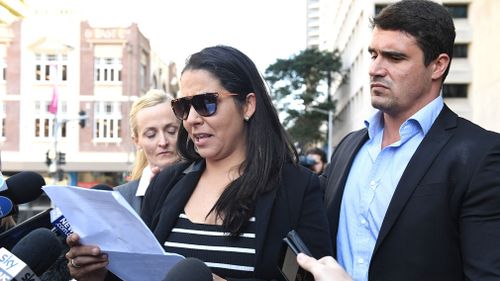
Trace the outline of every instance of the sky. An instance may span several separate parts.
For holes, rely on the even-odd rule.
[[[306,0],[158,0],[141,0],[137,1],[119,0],[85,0],[83,5],[84,13],[91,24],[101,25],[105,24],[126,26],[128,22],[136,22],[145,36],[149,38],[152,46],[165,62],[172,61],[176,62],[179,69],[183,67],[185,60],[189,55],[206,47],[218,44],[230,45],[244,52],[254,61],[261,72],[279,58],[285,59],[305,49]]]

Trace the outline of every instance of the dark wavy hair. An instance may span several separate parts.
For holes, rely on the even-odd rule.
[[[218,45],[219,46],[208,47],[190,56],[187,60],[182,73],[191,70],[204,70],[209,72],[218,79],[223,87],[230,92],[238,94],[233,100],[241,111],[248,93],[255,93],[256,99],[256,110],[252,117],[246,122],[246,158],[239,168],[242,176],[228,186],[215,204],[211,212],[215,211],[216,216],[223,219],[223,227],[234,236],[239,235],[252,215],[254,210],[256,198],[261,194],[268,192],[277,188],[280,182],[281,169],[285,163],[292,162],[297,166],[298,160],[297,152],[279,119],[277,111],[273,105],[264,80],[249,57],[233,47]],[[177,146],[179,153],[184,159],[192,161],[200,160],[201,156],[196,151],[193,143],[188,136],[186,129],[181,125],[179,130]]]
[[[443,76],[443,83],[448,73],[453,55],[453,47],[456,34],[452,17],[445,7],[435,2],[427,0],[402,0],[386,7],[377,15],[371,21],[373,28],[377,27],[384,30],[398,30],[409,34],[415,37],[418,45],[424,53],[424,65],[427,66],[442,53],[448,54],[450,62]]]

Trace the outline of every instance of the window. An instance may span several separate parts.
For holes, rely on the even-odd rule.
[[[6,81],[6,76],[7,64],[5,58],[1,58],[3,59],[0,59],[0,71],[2,72],[1,74],[0,81]]]
[[[468,54],[468,45],[466,44],[455,44],[453,48],[453,57],[456,58],[467,58]]]
[[[94,123],[94,136],[93,136],[96,141],[105,142],[117,142],[121,140],[121,121],[122,117],[121,110],[121,104],[118,102],[96,102],[94,110],[95,114]]]
[[[147,78],[149,74],[148,73],[148,65],[149,57],[147,53],[142,51],[140,60],[139,77],[139,85],[141,89],[146,89],[144,88],[148,87],[147,82],[148,82]]]
[[[446,98],[467,98],[467,96],[468,84],[444,84],[443,87],[443,97]]]
[[[67,55],[63,54],[35,54],[35,81],[67,81]]]
[[[0,139],[4,139],[6,135],[5,132],[6,115],[6,111],[5,104],[4,102],[0,101]]]
[[[94,80],[97,82],[107,82],[111,83],[118,82],[122,81],[122,63],[120,58],[102,57],[95,57],[95,74]]]
[[[449,12],[453,18],[467,18],[468,16],[468,5],[466,4],[444,4],[443,6],[448,9]]]
[[[387,6],[387,4],[376,4],[375,7],[375,15],[379,14],[381,11],[381,10]]]
[[[35,128],[35,138],[41,138],[41,139],[54,137],[54,122],[55,120],[54,115],[49,112],[48,109],[51,101],[50,100],[46,101],[35,101],[35,112],[34,116]],[[58,131],[58,137],[65,138],[67,134],[66,129],[66,123],[64,122],[58,125],[60,125],[57,131]],[[65,101],[60,101],[60,106],[58,114],[63,118],[67,113],[67,105]]]

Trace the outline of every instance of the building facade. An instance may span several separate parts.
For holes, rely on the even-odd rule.
[[[103,183],[113,186],[123,183],[135,157],[135,150],[128,121],[128,114],[133,101],[153,87],[175,95],[177,88],[175,63],[166,63],[151,49],[149,41],[141,32],[137,24],[133,23],[124,27],[95,27],[80,18],[77,11],[63,6],[51,7],[39,5],[41,7],[30,7],[32,11],[29,16],[11,23],[0,24],[0,58],[3,62],[0,80],[0,142],[2,173],[7,174],[22,171],[34,171],[46,176],[46,183],[66,184],[87,187]]]
[[[500,102],[500,97],[496,94],[500,89],[500,72],[492,70],[500,60],[492,54],[500,44],[499,33],[495,28],[500,21],[500,1],[490,0],[443,0],[439,2],[448,8],[454,19],[457,34],[455,42],[454,55],[450,71],[443,88],[443,96],[447,104],[460,115],[490,130],[500,132],[500,125],[497,121],[500,117],[496,107]],[[325,18],[314,21],[319,23],[329,25],[329,27],[311,28],[306,41],[308,46],[329,50],[339,49],[341,55],[343,66],[347,79],[344,83],[332,85],[332,96],[337,102],[336,115],[333,132],[334,145],[340,141],[349,131],[362,128],[364,120],[373,112],[370,102],[370,95],[368,71],[370,63],[370,56],[367,50],[371,37],[370,19],[384,7],[398,0],[368,0],[364,1],[354,0],[331,1],[323,0],[308,0],[308,5],[326,10],[315,13]],[[317,2],[329,2],[328,6]]]

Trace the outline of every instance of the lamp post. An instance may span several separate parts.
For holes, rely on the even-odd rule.
[[[315,111],[323,114],[328,115],[328,135],[327,160],[328,161],[330,160],[333,150],[333,110],[326,110],[313,107],[311,107],[307,110]]]
[[[49,173],[53,173],[53,184],[56,184],[58,181],[59,165],[64,165],[66,161],[65,157],[65,153],[59,151],[58,146],[58,133],[61,125],[70,121],[78,121],[81,128],[85,128],[85,123],[88,118],[86,111],[80,110],[77,117],[67,118],[61,118],[56,114],[53,120],[53,151],[49,149],[47,157],[52,160],[49,166]]]

